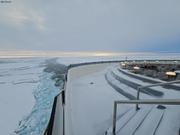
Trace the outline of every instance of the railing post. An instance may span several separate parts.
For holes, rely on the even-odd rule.
[[[112,128],[113,135],[116,135],[116,122],[117,108],[117,102],[115,100],[114,104],[113,113],[113,130]]]
[[[139,100],[140,94],[140,92],[141,88],[139,86],[138,88],[137,91],[138,89],[137,94],[137,100]],[[136,105],[136,111],[140,109],[138,103]]]
[[[62,103],[65,104],[65,90],[63,88],[62,93]]]

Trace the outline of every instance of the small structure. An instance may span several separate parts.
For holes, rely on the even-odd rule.
[[[172,71],[168,71],[167,73],[166,71],[166,75],[173,77],[177,76],[176,75],[176,72]]]
[[[127,66],[127,62],[121,62],[120,64],[121,68],[126,69]]]
[[[139,70],[141,68],[137,66],[134,66],[133,69],[135,70]]]
[[[177,75],[175,71],[167,71],[165,74],[167,75],[169,80],[175,80]]]

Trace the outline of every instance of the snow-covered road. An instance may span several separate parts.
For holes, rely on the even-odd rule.
[[[66,98],[66,122],[67,126],[66,134],[69,135],[89,135],[104,134],[107,129],[111,126],[112,122],[112,116],[113,104],[114,100],[123,99],[128,99],[123,96],[117,93],[106,81],[104,76],[107,71],[107,67],[111,65],[112,64],[96,64],[94,65],[90,65],[82,66],[70,69],[68,73],[68,79],[66,93],[67,93]]]

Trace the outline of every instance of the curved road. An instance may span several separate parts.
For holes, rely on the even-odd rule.
[[[131,81],[123,78],[117,75],[113,72],[111,70],[111,73],[114,78],[122,83],[123,83],[135,89],[136,91],[138,87],[141,86],[141,85]],[[149,95],[159,97],[163,96],[164,93],[160,91],[155,90],[150,88],[144,88],[141,92]]]
[[[132,74],[124,71],[120,69],[118,69],[118,71],[130,77],[132,77],[136,79],[140,80],[144,82],[153,83],[151,84],[161,83],[161,81],[153,80],[139,76],[135,75]],[[179,86],[171,85],[166,85],[161,87],[168,89],[172,89],[175,90],[180,91],[180,87]]]

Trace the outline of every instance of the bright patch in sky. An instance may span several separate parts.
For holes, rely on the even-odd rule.
[[[97,56],[102,56],[106,57],[109,56],[113,56],[120,55],[120,53],[106,52],[66,52],[50,51],[14,51],[8,50],[10,51],[5,50],[7,51],[0,51],[0,58],[19,58],[24,57],[22,58],[33,57],[87,57],[91,56],[91,57],[95,56],[99,57]]]

